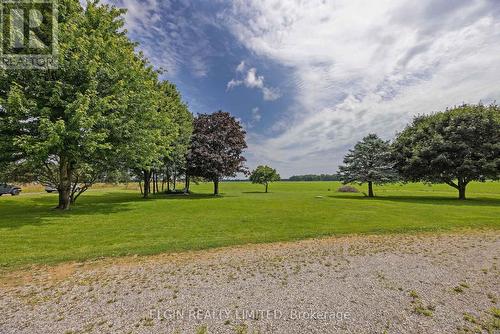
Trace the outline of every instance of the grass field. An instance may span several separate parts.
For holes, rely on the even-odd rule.
[[[93,190],[83,195],[76,206],[66,213],[53,210],[57,200],[56,194],[27,194],[16,197],[4,196],[0,198],[0,264],[5,270],[25,265],[133,254],[145,254],[198,249],[239,244],[292,240],[330,235],[395,233],[463,229],[500,229],[500,182],[472,183],[468,188],[468,201],[456,201],[456,191],[445,185],[426,186],[421,184],[393,185],[375,188],[377,198],[369,199],[360,194],[347,194],[335,192],[340,184],[333,182],[281,182],[270,185],[271,193],[265,194],[262,186],[245,183],[221,183],[222,197],[211,197],[212,184],[193,185],[194,195],[159,195],[144,201],[138,192],[119,188]]]

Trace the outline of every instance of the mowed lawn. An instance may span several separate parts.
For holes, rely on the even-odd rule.
[[[468,201],[456,201],[456,191],[446,185],[435,185],[431,187],[421,184],[393,185],[375,188],[377,199],[368,199],[361,194],[346,194],[336,192],[339,182],[283,182],[272,184],[268,194],[263,193],[263,186],[239,182],[223,182],[221,186],[222,196],[215,198],[210,195],[212,184],[193,185],[194,195],[158,195],[144,201],[138,192],[119,188],[94,190],[84,194],[69,212],[60,212],[52,209],[57,203],[57,194],[26,194],[16,197],[0,196],[0,265],[5,269],[31,264],[90,259],[105,256],[143,254],[200,249],[229,245],[290,240],[331,235],[417,232],[422,231],[440,231],[458,229],[500,229],[500,182],[474,183],[468,187]]]

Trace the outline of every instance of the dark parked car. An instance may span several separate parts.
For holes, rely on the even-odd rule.
[[[49,184],[45,186],[45,191],[48,193],[58,192],[58,190],[56,186],[54,185]],[[78,186],[76,186],[75,191],[79,191],[80,189],[80,187]]]
[[[5,194],[9,194],[13,196],[19,195],[21,191],[21,188],[17,186],[4,183],[0,183],[0,196],[4,195]]]
[[[57,188],[56,187],[51,185],[47,185],[45,188],[45,191],[48,193],[58,192]]]

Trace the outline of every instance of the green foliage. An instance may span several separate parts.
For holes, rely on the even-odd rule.
[[[154,102],[151,102],[156,108],[150,116],[138,121],[134,135],[139,137],[135,142],[130,141],[129,144],[131,148],[129,152],[121,157],[122,161],[129,161],[128,165],[137,172],[142,174],[144,185],[143,193],[145,198],[149,196],[151,182],[157,175],[158,171],[170,162],[183,164],[192,129],[192,116],[188,110],[186,105],[182,102],[180,94],[174,85],[166,81],[159,83],[155,83],[155,87],[150,91],[154,92]]]
[[[162,175],[164,179],[170,180],[171,176],[174,186],[178,175],[185,174],[187,165],[186,157],[190,142],[193,129],[193,116],[189,111],[186,104],[182,102],[180,94],[174,85],[166,82],[162,83],[162,90],[168,99],[165,102],[165,109],[170,110],[173,120],[178,128],[177,136],[171,147],[171,151],[164,158],[163,165],[158,169],[157,173]]]
[[[59,208],[67,209],[74,194],[75,184],[91,185],[94,181],[109,174],[130,169],[150,169],[174,151],[174,142],[186,126],[178,126],[176,117],[179,99],[169,94],[176,89],[169,84],[160,84],[156,73],[141,54],[134,53],[136,44],[130,41],[124,32],[123,10],[91,1],[83,8],[77,0],[64,0],[59,2],[59,60],[58,69],[45,71],[35,70],[12,70],[0,71],[0,103],[3,107],[0,111],[0,158],[9,179],[29,179],[56,185],[59,191]]]
[[[468,183],[472,181],[498,180],[500,176],[500,108],[496,105],[464,105],[430,115],[419,116],[402,132],[398,135],[393,145],[394,156],[399,173],[408,181],[420,181],[432,183],[445,183],[459,190],[459,199],[465,199],[465,190]]]
[[[253,183],[265,185],[265,190],[266,194],[268,191],[268,187],[269,183],[277,181],[281,180],[280,179],[280,177],[276,170],[266,165],[264,166],[260,165],[253,171],[252,172],[249,179]]]
[[[339,166],[338,176],[345,184],[355,182],[362,184],[369,183],[369,196],[373,198],[372,184],[382,184],[397,181],[397,174],[392,165],[390,147],[389,142],[384,141],[374,134],[370,134],[357,143],[354,148],[344,158],[344,165]]]

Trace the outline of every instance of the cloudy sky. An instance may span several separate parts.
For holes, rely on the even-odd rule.
[[[388,140],[417,114],[427,113],[463,103],[500,101],[500,0],[197,0],[107,0],[117,6],[129,9],[126,17],[129,36],[140,44],[140,48],[156,66],[166,70],[165,78],[177,84],[193,113],[210,113],[220,109],[230,112],[240,119],[246,129],[249,147],[246,154],[250,168],[266,163],[278,169],[282,176],[310,173],[334,173],[349,147],[368,133],[376,133]]]

